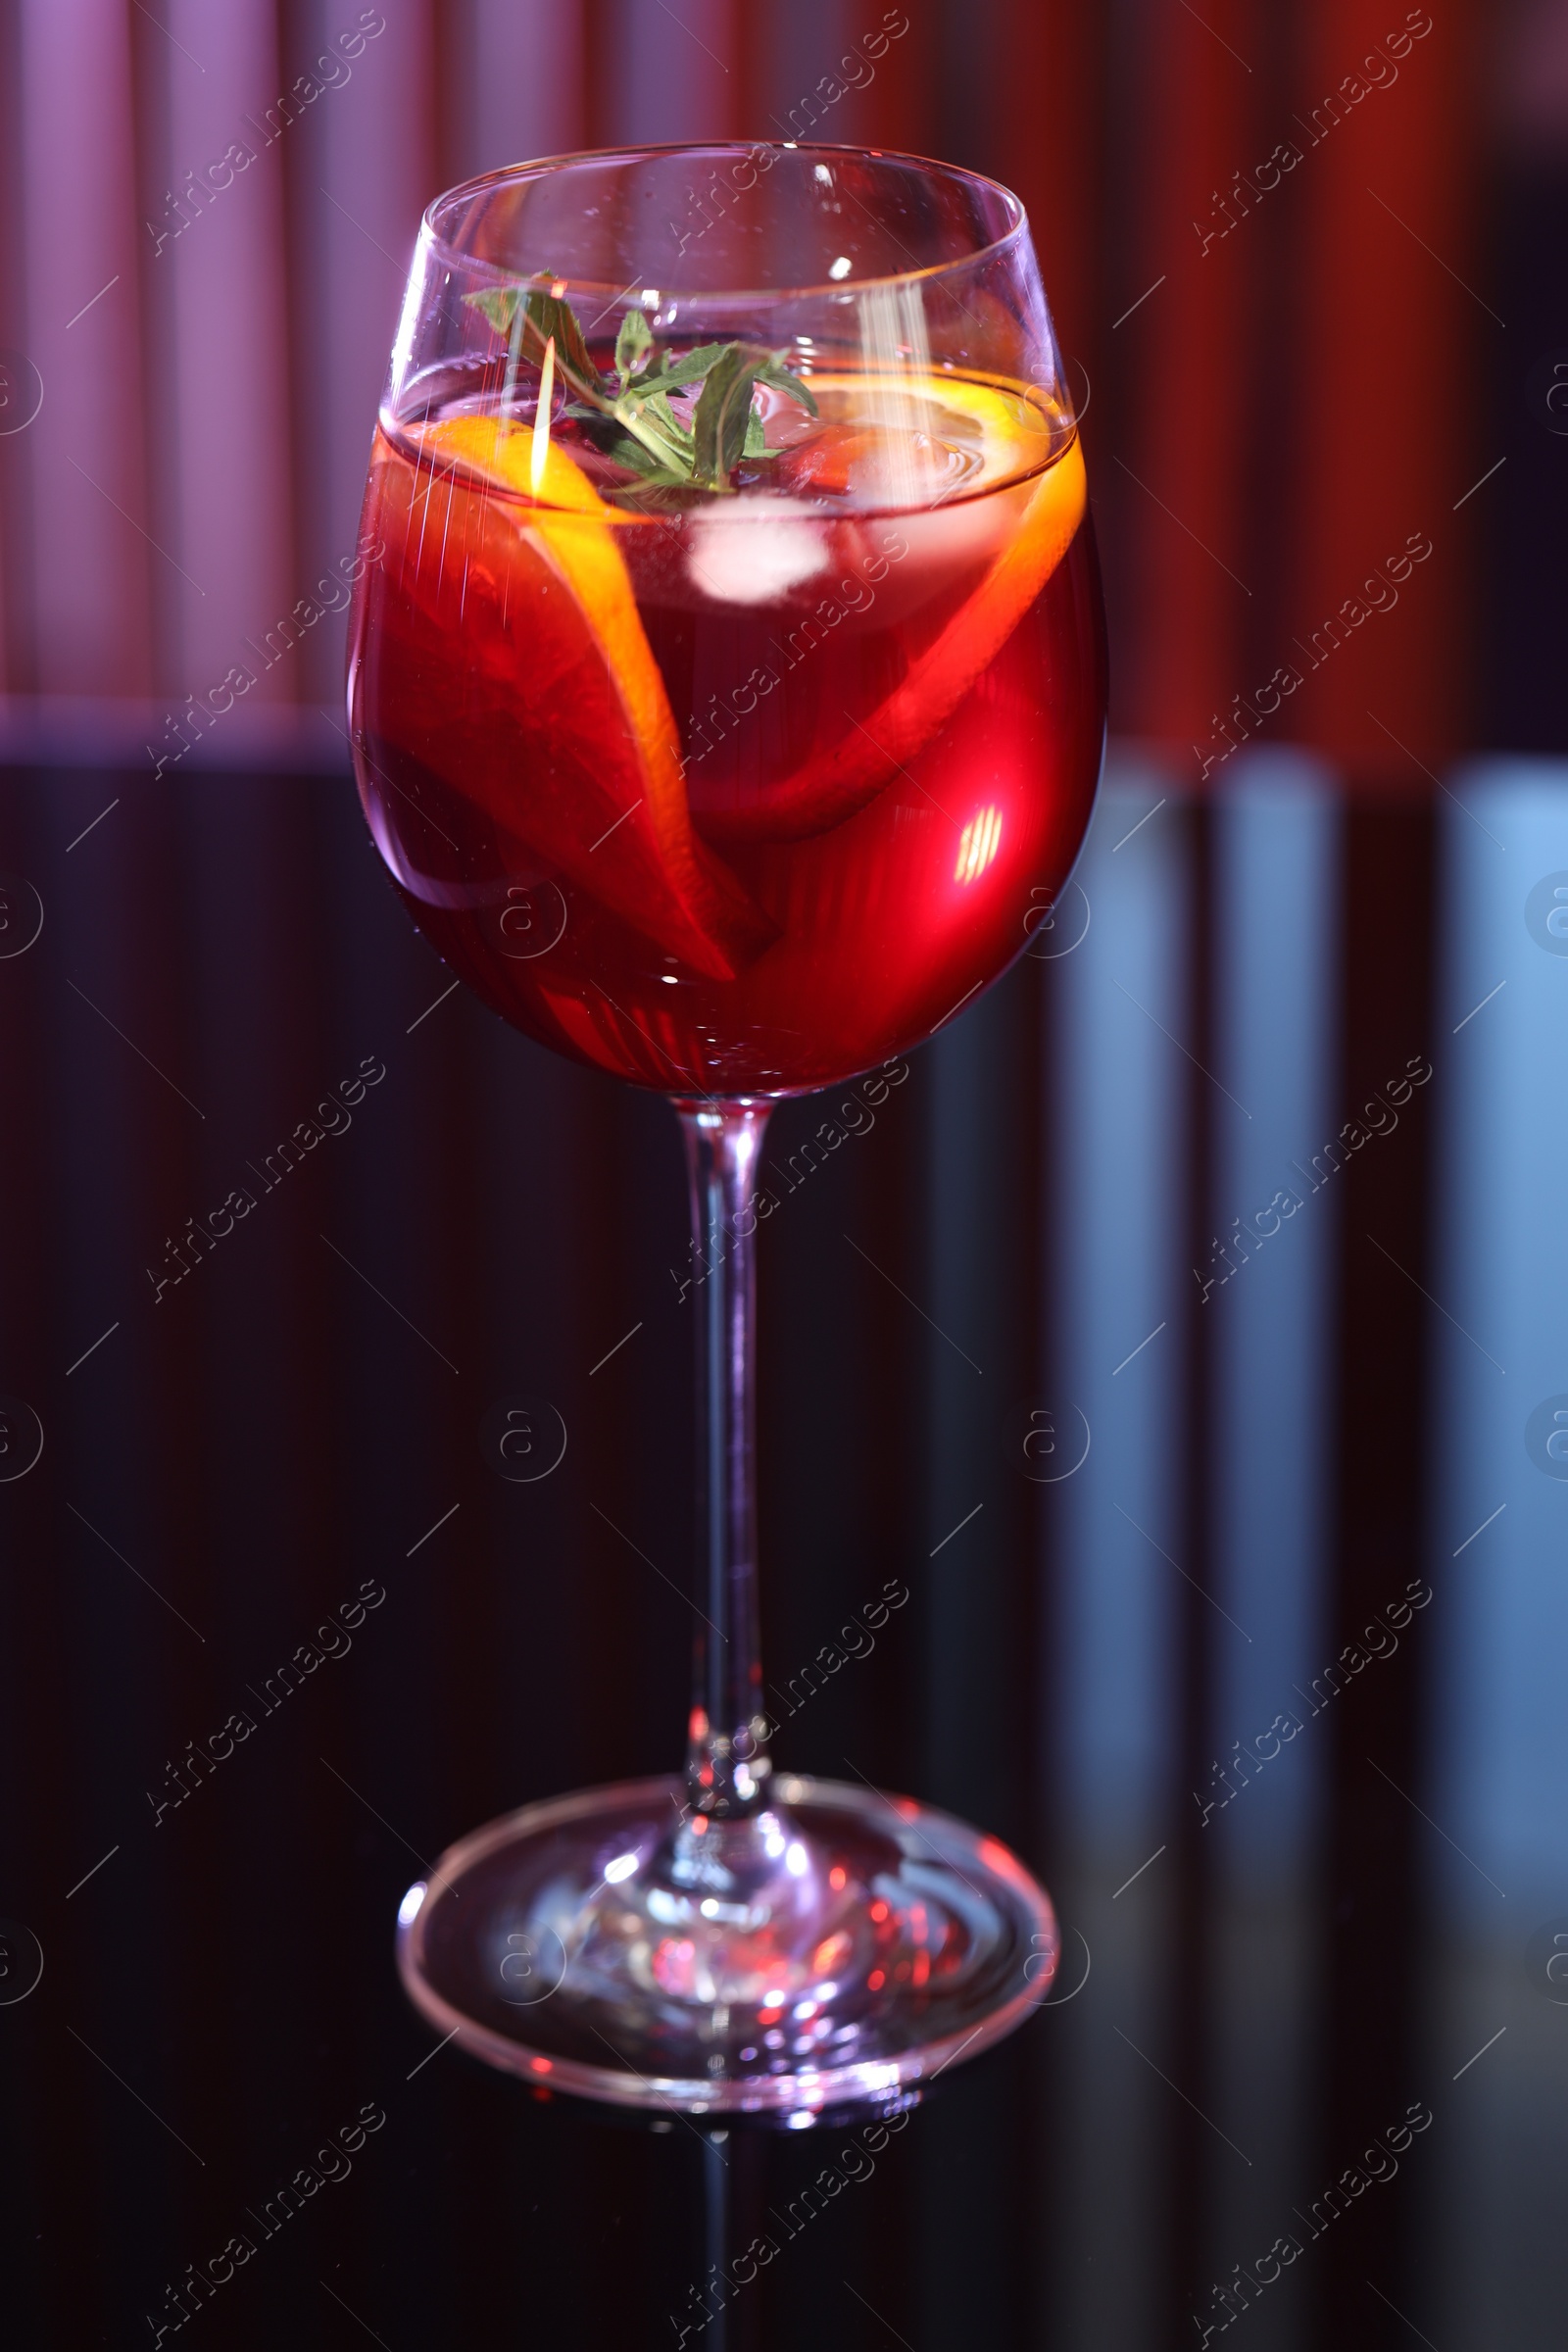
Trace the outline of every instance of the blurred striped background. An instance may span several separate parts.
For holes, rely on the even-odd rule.
[[[705,2153],[687,2132],[634,2138],[429,2052],[390,1972],[389,1919],[419,1853],[524,1797],[670,1761],[682,1704],[690,1509],[680,1160],[665,1107],[512,1037],[441,970],[384,888],[343,769],[337,622],[323,619],[172,774],[145,752],[351,547],[371,419],[421,205],[465,172],[580,141],[782,135],[819,105],[821,133],[946,154],[1025,194],[1080,395],[1111,610],[1118,749],[1077,882],[1090,923],[1067,956],[1031,957],[918,1055],[885,1112],[769,1225],[762,1265],[762,1467],[768,1672],[784,1683],[888,1577],[912,1590],[878,1649],[784,1728],[782,1761],[909,1788],[1016,1840],[1094,1959],[1083,1995],[944,2087],[884,2168],[736,2320],[730,2348],[873,2341],[856,2292],[908,2342],[1162,2348],[1414,2097],[1437,2116],[1394,2188],[1373,2191],[1245,2322],[1258,2352],[1344,2344],[1544,2352],[1561,2336],[1562,2025],[1526,1938],[1567,1926],[1561,1484],[1524,1446],[1529,1412],[1568,1392],[1561,1315],[1565,959],[1524,921],[1530,890],[1568,872],[1564,765],[1454,753],[1566,750],[1568,443],[1553,406],[1568,228],[1568,8],[1556,0],[1412,10],[1330,0],[907,1],[553,0],[0,0],[0,869],[7,925],[38,898],[43,931],[0,959],[0,1388],[42,1421],[45,1454],[0,1494],[0,1912],[36,1932],[48,1964],[36,1996],[0,2012],[0,2314],[19,2342],[128,2341],[180,2272],[367,2096],[389,2108],[380,2155],[207,2324],[224,2345],[356,2341],[322,2283],[387,2341],[656,2340],[705,2264]],[[348,1657],[156,1831],[145,1792],[364,1578],[389,1596]],[[155,1307],[145,1270],[366,1054],[389,1070],[346,1134]],[[1414,1054],[1435,1067],[1411,1107],[1204,1305],[1193,1273]],[[1199,746],[1414,534],[1433,549],[1200,795]],[[1204,1828],[1195,1798],[1416,1577],[1433,1603]],[[572,1438],[559,1478],[503,1490],[475,1443],[484,1409],[514,1389],[557,1398]],[[1018,1476],[1005,1430],[1030,1398],[1087,1417],[1092,1452],[1057,1486]],[[736,2158],[736,2201],[789,2198],[819,2158],[811,2135]],[[782,1108],[769,1149],[782,1166],[822,1111]],[[883,34],[868,87],[829,93]]]
[[[1326,749],[1360,772],[1407,782],[1476,729],[1490,612],[1522,574],[1497,522],[1521,471],[1454,508],[1524,427],[1523,377],[1539,351],[1504,346],[1498,278],[1549,231],[1541,189],[1567,110],[1557,6],[1504,14],[1456,0],[1430,15],[1382,0],[1280,9],[1266,0],[1125,0],[1094,9],[1057,0],[392,0],[364,11],[342,0],[6,0],[0,11],[0,325],[13,421],[42,381],[36,420],[0,436],[0,691],[168,702],[205,694],[352,542],[370,423],[420,209],[438,189],[486,167],[577,145],[799,131],[933,152],[1002,176],[1025,196],[1081,401],[1112,606],[1117,730],[1185,748],[1292,661],[1307,680],[1269,729]],[[1294,650],[1414,532],[1436,551],[1405,596],[1313,672]],[[341,624],[328,621],[256,691],[302,704],[337,702]]]

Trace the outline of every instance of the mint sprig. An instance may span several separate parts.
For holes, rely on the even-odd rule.
[[[815,416],[818,407],[808,385],[787,366],[784,353],[739,341],[706,344],[676,355],[662,353],[644,313],[634,308],[623,318],[615,344],[614,386],[598,369],[571,305],[552,293],[519,285],[464,296],[507,339],[514,359],[524,354],[541,366],[548,342],[554,338],[557,369],[572,396],[565,414],[597,424],[605,454],[641,474],[647,486],[691,486],[728,493],[731,473],[741,458],[764,454],[761,420],[751,407],[757,384],[772,384]],[[689,427],[670,406],[670,393],[703,384]]]
[[[618,332],[615,349],[615,367],[624,381],[641,369],[646,359],[655,348],[654,339],[643,312],[635,309],[627,313]]]

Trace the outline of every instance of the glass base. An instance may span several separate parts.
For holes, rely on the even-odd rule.
[[[942,1813],[869,1788],[788,1775],[774,1777],[766,1809],[743,1821],[694,1821],[676,1777],[630,1782],[535,1803],[481,1828],[450,1848],[399,1906],[398,1961],[407,1992],[436,2030],[486,2062],[565,2092],[634,2107],[684,2111],[803,2113],[890,2097],[983,2050],[1014,2028],[1049,1992],[1059,1949],[1051,1901],[1004,1845]]]

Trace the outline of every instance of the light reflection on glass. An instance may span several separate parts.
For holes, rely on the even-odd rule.
[[[954,880],[961,884],[973,883],[997,856],[1002,836],[1002,816],[996,807],[986,807],[963,827]]]

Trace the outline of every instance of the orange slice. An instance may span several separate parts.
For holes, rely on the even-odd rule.
[[[379,469],[371,526],[384,542],[387,642],[379,662],[375,727],[480,806],[499,825],[670,954],[713,978],[732,979],[775,935],[734,874],[691,830],[676,721],[638,612],[616,531],[610,510],[566,452],[550,443],[533,504],[531,427],[469,415],[413,427],[419,464],[393,457]]]
[[[1088,482],[1077,435],[1024,495],[1019,487],[995,493],[1004,500],[1024,497],[1021,514],[1014,508],[1005,542],[960,609],[912,662],[900,682],[881,702],[858,715],[845,739],[747,804],[716,808],[703,819],[705,833],[716,838],[785,840],[816,833],[855,814],[937,733],[1000,651],[1067,551],[1085,514]],[[965,378],[916,378],[917,391],[900,395],[908,403],[920,398],[966,420],[980,460],[975,489],[1025,471],[1043,443],[1041,420],[1021,398]],[[945,510],[940,504],[908,521],[938,548]]]

